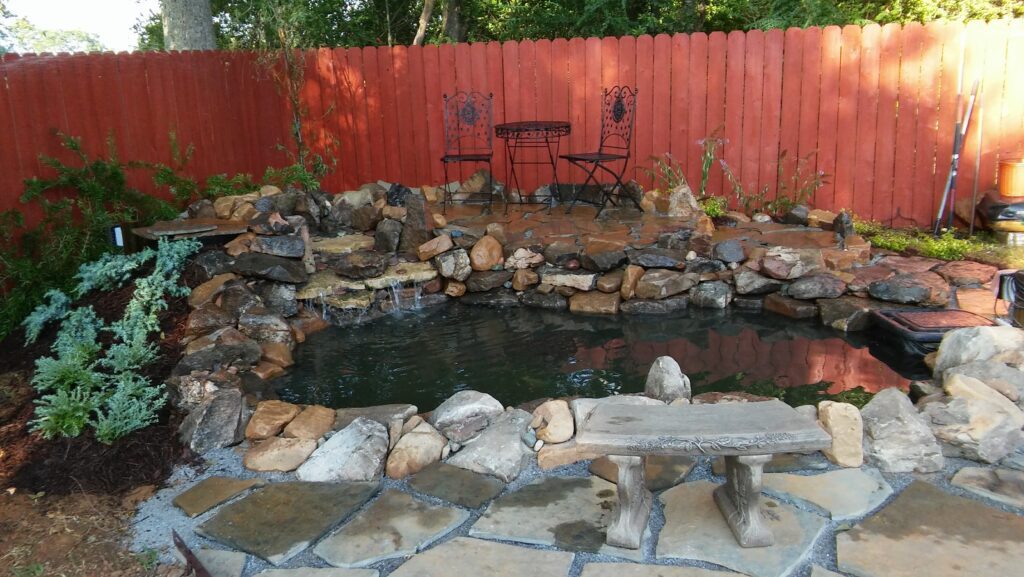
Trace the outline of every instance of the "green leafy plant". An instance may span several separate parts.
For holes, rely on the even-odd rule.
[[[153,260],[151,273],[135,281],[135,290],[122,318],[107,326],[91,307],[78,307],[65,314],[52,348],[53,356],[38,358],[32,384],[41,395],[36,401],[36,417],[31,425],[46,438],[78,436],[91,426],[98,441],[108,444],[156,421],[158,412],[167,399],[162,385],[150,383],[139,371],[156,359],[158,352],[150,337],[159,331],[159,312],[167,308],[167,298],[187,295],[190,289],[180,284],[180,275],[188,258],[200,249],[201,243],[194,240],[172,242],[161,240],[154,255],[141,259],[133,255],[106,255],[96,262],[83,265],[76,276],[83,281],[79,286],[103,287],[106,282],[123,282],[143,263]],[[102,334],[113,337],[104,354],[100,343]],[[41,306],[37,316],[43,318],[51,302]],[[89,290],[75,290],[83,294]]]
[[[74,290],[75,296],[79,298],[93,290],[110,290],[121,287],[133,276],[134,272],[154,257],[157,253],[148,247],[139,252],[129,255],[110,253],[105,254],[95,261],[81,265],[75,277],[79,281]]]
[[[672,190],[682,185],[688,184],[682,165],[671,154],[666,152],[659,156],[651,156],[652,167],[642,167],[641,170],[654,181],[655,187],[660,190]]]
[[[34,343],[45,326],[51,322],[62,318],[67,314],[71,301],[64,292],[54,289],[46,292],[44,296],[46,302],[38,307],[21,322],[25,330],[25,339],[27,344]]]
[[[726,141],[719,136],[723,126],[719,126],[709,136],[697,141],[697,145],[702,148],[701,159],[701,176],[699,188],[699,195],[703,197],[707,195],[707,185],[711,169],[718,155],[718,151],[723,147]]]
[[[854,220],[855,231],[871,242],[874,247],[902,253],[910,253],[945,260],[962,260],[976,253],[983,253],[995,244],[983,235],[976,235],[972,237],[962,235],[955,229],[943,229],[938,237],[933,236],[931,232],[918,229],[891,229],[877,222]]]
[[[728,202],[724,197],[711,196],[703,198],[698,201],[707,216],[713,218],[717,218],[725,216],[728,211]]]

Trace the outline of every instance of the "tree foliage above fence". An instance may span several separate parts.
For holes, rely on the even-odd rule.
[[[1024,2],[1017,0],[592,0],[438,0],[428,19],[426,42],[508,40],[633,35],[705,31],[723,31],[852,24],[926,22],[938,20],[987,20],[1024,15]],[[302,47],[337,46],[412,45],[424,0],[212,0],[220,45],[225,48],[264,48],[274,41],[275,18],[285,18],[301,31]],[[140,23],[140,49],[162,49],[162,27],[156,14],[148,22]],[[452,39],[444,27],[445,6],[457,2],[465,36]]]

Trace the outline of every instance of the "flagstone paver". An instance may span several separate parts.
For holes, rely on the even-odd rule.
[[[816,475],[805,476],[783,473],[765,474],[763,478],[763,487],[768,492],[795,497],[808,501],[828,511],[834,520],[844,520],[861,517],[882,504],[892,494],[893,490],[875,469],[840,469]]]
[[[1024,562],[1024,547],[1019,546],[1024,530],[1024,517],[1017,516],[962,497],[951,495],[924,481],[915,481],[889,505],[851,530],[837,535],[838,565],[840,570],[859,577],[961,577],[965,575],[991,576],[1019,574]]]
[[[774,533],[774,545],[770,547],[741,548],[711,496],[716,484],[705,481],[697,481],[682,484],[666,491],[658,497],[664,505],[665,524],[660,533],[657,546],[657,557],[691,559],[709,562],[756,577],[781,577],[789,575],[807,557],[814,542],[821,533],[825,524],[823,517],[768,498],[762,498],[762,514],[767,527]]]
[[[295,569],[270,569],[257,573],[255,577],[378,577],[380,573],[376,570],[366,569],[324,568],[297,568]]]
[[[416,555],[393,572],[389,577],[450,577],[454,575],[488,577],[566,577],[574,557],[572,553],[540,550],[476,539],[460,537]]]
[[[252,488],[264,486],[265,482],[261,479],[239,479],[218,476],[205,479],[174,498],[173,504],[181,509],[190,517],[195,517],[215,507]]]
[[[838,573],[832,571],[816,565],[811,567],[811,572],[809,577],[844,577]]]
[[[696,462],[692,457],[675,456],[651,455],[645,458],[645,475],[647,489],[656,492],[680,484],[693,468]],[[600,457],[591,463],[590,472],[599,477],[613,483],[617,483],[618,467],[606,457]]]
[[[478,508],[501,493],[505,486],[503,482],[495,478],[458,467],[439,462],[428,467],[412,477],[409,483],[414,490],[468,508]]]
[[[394,490],[388,490],[369,506],[338,531],[321,541],[314,549],[314,553],[332,565],[339,567],[364,567],[383,559],[411,555],[453,530],[469,518],[469,513],[465,510],[429,504],[415,499],[411,495]]]
[[[646,565],[627,563],[590,563],[583,568],[580,577],[727,577],[733,574],[693,567],[687,567],[656,565]]]
[[[304,549],[368,500],[377,490],[377,483],[343,483],[286,482],[269,485],[241,500],[223,507],[215,516],[198,527],[197,533],[229,546],[258,556],[275,565],[280,565]]]
[[[470,536],[516,541],[533,544],[555,546],[563,550],[602,553],[632,559],[642,559],[642,551],[622,549],[605,545],[606,530],[611,520],[612,509],[617,500],[616,485],[595,477],[546,477],[533,482],[494,501],[470,530]]]
[[[965,467],[956,473],[951,480],[952,484],[974,493],[1012,506],[1024,508],[1024,471],[1020,471],[1008,469],[993,469],[977,467]]]
[[[210,549],[200,549],[193,552],[195,556],[209,573],[211,577],[241,577],[246,563],[246,555],[241,552]],[[179,562],[184,564],[184,559],[176,549],[173,554]]]

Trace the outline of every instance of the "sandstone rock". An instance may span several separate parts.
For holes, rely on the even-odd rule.
[[[621,296],[617,293],[613,293],[609,294],[598,291],[582,292],[572,295],[569,300],[569,308],[571,312],[585,314],[604,314],[613,315],[618,313]]]
[[[332,257],[329,261],[329,266],[339,275],[346,278],[360,280],[378,277],[384,273],[388,265],[388,257],[379,252],[366,250],[357,250]]]
[[[523,268],[518,270],[513,274],[512,283],[512,289],[518,291],[524,291],[534,285],[539,283],[539,275],[531,269]]]
[[[788,286],[787,295],[793,298],[802,300],[825,299],[839,298],[846,291],[846,284],[835,276],[828,274],[812,274],[798,279]]]
[[[425,283],[437,277],[438,273],[430,263],[422,262],[407,262],[389,266],[382,276],[365,280],[366,288],[375,290],[386,289],[396,285],[408,285],[416,283]]]
[[[400,243],[403,227],[402,222],[391,219],[384,219],[378,224],[374,233],[372,247],[377,251],[385,253],[393,253],[397,251]]]
[[[366,418],[358,417],[349,425],[335,434],[316,450],[304,464],[297,469],[296,476],[303,481],[330,482],[357,481],[372,481],[379,477],[383,469],[388,448],[388,434],[385,426]]]
[[[704,214],[696,200],[688,184],[682,182],[680,185],[671,190],[668,194],[664,204],[656,202],[656,206],[663,215],[676,218],[683,220],[695,220]]]
[[[288,423],[300,413],[301,408],[293,404],[276,400],[268,400],[259,403],[245,430],[246,439],[255,440],[264,439],[278,435]]]
[[[627,265],[623,272],[622,283],[620,289],[620,294],[625,301],[634,298],[636,285],[645,273],[645,269],[639,266],[633,265]]]
[[[287,367],[292,366],[294,362],[291,350],[287,344],[278,342],[268,342],[260,345],[262,353],[262,360],[275,364],[281,367]]]
[[[852,404],[829,401],[822,401],[818,407],[818,418],[822,427],[832,438],[831,448],[827,448],[822,451],[831,462],[843,467],[860,467],[863,463],[863,421],[857,408]]]
[[[290,346],[295,342],[291,327],[283,317],[261,307],[253,307],[240,316],[238,323],[238,329],[245,335],[261,343],[270,342],[283,343]]]
[[[1024,350],[1024,330],[1011,327],[1000,326],[996,327],[972,327],[952,330],[945,334],[939,348],[934,371],[936,378],[940,378],[948,369],[966,364],[973,361],[984,361],[1002,353]]]
[[[450,236],[446,234],[437,237],[421,245],[417,249],[417,256],[421,261],[425,261],[435,257],[455,247]]]
[[[284,368],[268,361],[260,361],[250,370],[253,375],[264,381],[275,378],[285,373]]]
[[[623,275],[622,271],[613,271],[602,275],[597,279],[596,286],[597,289],[602,292],[609,293],[619,292],[621,288]]]
[[[503,270],[474,271],[466,281],[466,287],[469,292],[485,292],[502,286],[513,278],[513,273]]]
[[[580,271],[572,271],[550,267],[547,267],[539,269],[540,279],[542,283],[550,285],[554,287],[567,287],[582,291],[591,291],[595,287],[598,275],[592,272]]]
[[[213,393],[188,414],[181,424],[179,431],[182,442],[197,454],[203,454],[211,450],[230,446],[239,443],[243,437],[243,425],[241,421],[245,416],[241,392],[237,389],[222,389]]]
[[[455,298],[463,296],[466,292],[467,288],[465,284],[456,280],[449,280],[445,285],[445,295]]]
[[[1011,453],[1024,442],[1024,413],[1008,399],[977,379],[954,373],[947,375],[944,384],[945,391],[950,398],[947,402],[932,402],[925,405],[921,413],[930,420],[932,429],[936,436],[945,446],[947,455],[965,457],[990,463],[994,463]]]
[[[997,391],[1011,401],[1019,404],[1024,394],[1024,371],[1011,367],[1007,364],[990,359],[986,361],[975,361],[946,370],[943,376],[944,380],[949,379],[954,373],[974,378],[982,382],[991,388]]]
[[[996,274],[997,268],[993,266],[970,261],[950,261],[930,269],[941,277],[952,286],[965,287],[978,287],[989,282]]]
[[[387,477],[399,479],[416,473],[428,466],[440,460],[442,450],[449,441],[427,422],[420,422],[417,426],[400,438],[388,458],[386,468]]]
[[[315,405],[306,407],[284,427],[283,436],[289,438],[311,439],[315,441],[321,438],[333,429],[336,417],[335,411],[326,407]]]
[[[861,411],[865,433],[864,450],[866,460],[884,472],[913,472],[926,473],[942,470],[944,460],[940,447],[924,418],[919,415],[907,395],[896,389],[881,390]]]
[[[504,406],[490,395],[471,390],[464,390],[456,393],[435,409],[428,421],[450,440],[459,443],[463,443],[475,436],[492,422],[496,417],[504,412]]]
[[[681,398],[687,399],[691,398],[691,388],[689,378],[681,370],[676,360],[669,356],[661,356],[655,360],[650,369],[645,384],[644,394],[649,397],[669,403]]]
[[[473,246],[469,254],[470,258],[471,266],[474,271],[489,271],[494,267],[502,265],[504,261],[503,254],[503,249],[501,243],[492,236],[486,235]]]
[[[761,275],[747,268],[740,268],[734,274],[734,281],[737,293],[743,295],[760,295],[775,292],[786,285],[784,282]]]
[[[213,300],[223,290],[225,283],[236,279],[238,277],[232,273],[216,274],[209,280],[193,288],[188,298],[188,304],[193,308],[197,308]],[[218,255],[224,253],[214,253]]]
[[[520,247],[516,249],[510,257],[506,259],[504,266],[508,270],[517,270],[526,269],[544,264],[544,258],[543,254],[537,253],[527,248]]]
[[[814,318],[818,313],[818,309],[816,305],[806,301],[802,301],[783,296],[777,293],[772,293],[765,297],[763,306],[765,310],[793,318]]]
[[[280,472],[287,472],[295,470],[310,456],[317,446],[316,441],[311,439],[274,437],[256,444],[247,451],[243,459],[243,466],[249,470],[263,472],[275,471]]]
[[[796,279],[811,273],[825,269],[824,262],[820,249],[797,249],[782,247],[774,247],[766,251],[760,262],[760,268],[763,273],[775,279],[786,280]]]
[[[567,401],[562,400],[553,400],[543,403],[533,411],[533,418],[529,426],[535,430],[538,439],[547,443],[554,444],[566,442],[573,437],[575,431],[573,417]]]
[[[647,299],[660,299],[679,294],[688,290],[698,283],[698,276],[691,273],[684,273],[667,269],[650,269],[645,272],[636,284],[634,292],[636,298]]]
[[[507,412],[503,412],[494,419],[492,424],[488,427],[476,438],[467,444],[457,453],[447,461],[448,464],[495,477],[509,483],[516,478],[525,466],[532,452],[521,441],[522,436],[532,419],[531,414],[516,408]]]
[[[918,304],[926,306],[947,306],[949,299],[949,287],[939,275],[928,271],[919,273],[899,274],[888,279],[871,282],[868,287],[868,291],[872,297],[882,301],[910,304]]]
[[[706,308],[724,309],[728,306],[732,299],[732,291],[728,284],[722,281],[713,281],[700,284],[690,290],[689,297],[690,303],[695,306]]]

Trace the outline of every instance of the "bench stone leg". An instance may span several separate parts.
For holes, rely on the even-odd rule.
[[[644,458],[637,456],[608,456],[609,460],[618,466],[618,480],[617,489],[619,502],[614,511],[614,520],[607,532],[607,544],[630,549],[639,549],[642,536],[648,522],[653,498],[651,492],[646,488],[645,481]]]
[[[726,483],[714,490],[714,497],[717,504],[740,545],[745,548],[771,546],[774,542],[773,534],[764,522],[761,514],[760,505],[763,466],[771,459],[771,455],[759,455],[755,456],[725,456],[726,474]]]

